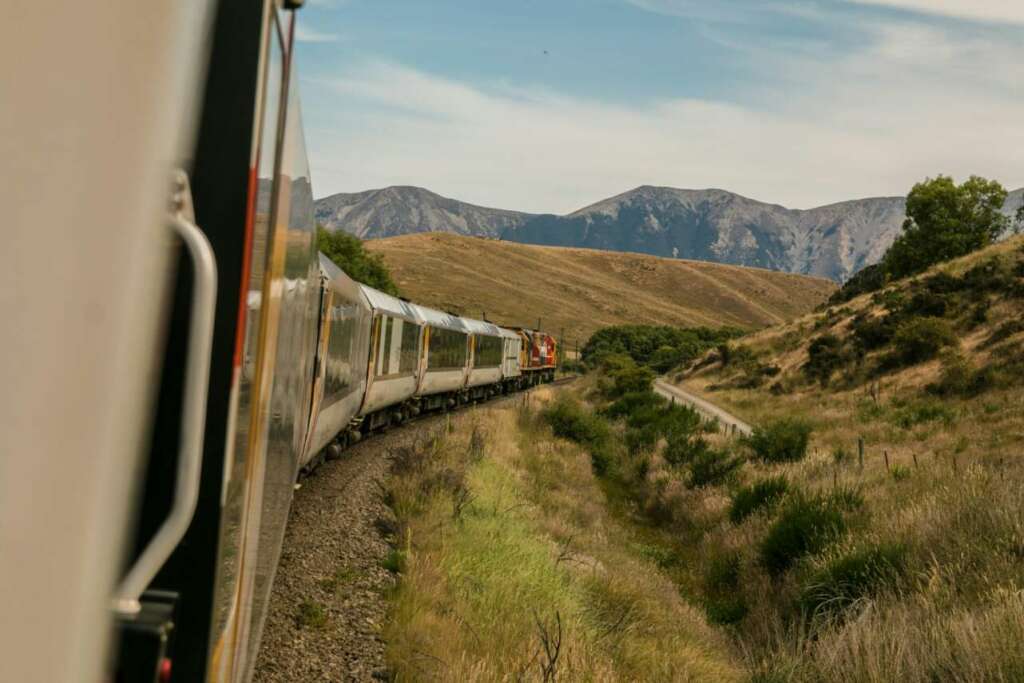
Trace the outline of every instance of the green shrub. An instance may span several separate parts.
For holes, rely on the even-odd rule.
[[[951,349],[944,352],[941,357],[942,369],[938,381],[927,385],[926,390],[930,393],[939,396],[962,396],[971,397],[976,396],[993,387],[996,382],[994,369],[990,367],[975,369],[964,356],[957,351]]]
[[[652,404],[642,405],[626,417],[626,440],[631,452],[636,453],[653,447],[661,437],[670,440],[677,438],[689,438],[702,430],[701,416],[691,407],[680,404],[668,404],[663,401],[660,405]]]
[[[641,410],[652,409],[663,407],[666,402],[663,397],[651,391],[635,392],[628,393],[615,400],[600,412],[604,416],[611,419],[621,419]]]
[[[295,618],[296,624],[299,628],[308,629],[323,629],[327,623],[327,613],[323,605],[310,599],[304,599],[299,606]]]
[[[722,366],[735,366],[745,364],[754,361],[754,353],[749,347],[737,344],[726,343],[718,344],[717,349],[721,362]]]
[[[1017,277],[1006,261],[998,257],[988,260],[973,267],[963,275],[963,286],[977,298],[987,293],[999,293],[1017,296],[1020,292],[1020,283]]]
[[[689,464],[689,487],[694,488],[699,488],[724,484],[742,464],[742,460],[726,452],[712,449],[706,449],[696,454]]]
[[[683,351],[675,347],[666,345],[658,348],[651,356],[648,363],[653,370],[660,374],[667,373],[686,359]]]
[[[915,293],[911,298],[903,307],[902,312],[905,316],[932,317],[944,317],[949,309],[949,301],[945,295],[939,294],[927,290]]]
[[[906,547],[901,544],[890,543],[864,547],[836,557],[811,576],[802,589],[798,602],[801,611],[810,616],[818,614],[833,614],[843,611],[860,599],[876,594],[884,588],[894,586],[905,573]]]
[[[759,556],[761,564],[773,577],[782,574],[798,559],[819,552],[846,532],[846,523],[840,507],[834,500],[823,496],[811,497],[801,495],[790,497],[759,546]]]
[[[551,428],[554,435],[571,440],[584,446],[590,454],[594,473],[603,477],[610,469],[614,456],[610,426],[602,417],[585,409],[576,401],[563,397],[553,403],[542,412],[542,417]]]
[[[705,610],[709,623],[724,626],[735,624],[743,620],[750,611],[745,598],[742,594],[733,594],[735,595],[719,596],[705,600]]]
[[[935,294],[950,294],[958,292],[962,290],[964,286],[964,281],[945,272],[939,272],[924,279],[922,283],[928,292]]]
[[[878,290],[885,286],[888,280],[884,267],[880,263],[865,267],[856,273],[839,289],[831,295],[828,301],[829,305],[847,302],[859,295]]]
[[[727,340],[739,336],[742,332],[734,328],[721,328],[715,329],[704,327],[682,328],[666,326],[638,325],[621,325],[603,328],[594,333],[581,349],[581,358],[592,367],[603,357],[612,354],[627,355],[637,364],[650,366],[659,372],[666,372],[677,365],[695,359],[706,351]]]
[[[934,359],[943,348],[957,345],[957,338],[950,324],[942,319],[925,317],[908,320],[900,325],[893,338],[893,352],[890,363],[897,366],[908,366]]]
[[[669,438],[663,453],[664,459],[671,465],[676,467],[689,464],[706,453],[709,448],[709,444],[702,436],[694,435],[676,434]]]
[[[948,425],[953,423],[956,418],[956,412],[941,402],[934,400],[921,400],[902,405],[892,413],[891,420],[896,426],[906,429],[922,424],[930,422],[940,421]]]
[[[803,459],[806,455],[809,440],[812,429],[809,424],[802,420],[793,418],[783,418],[769,422],[764,425],[756,427],[751,435],[744,440],[746,444],[758,458],[767,463],[795,462]]]
[[[857,316],[852,322],[851,329],[855,340],[860,348],[866,351],[876,350],[890,343],[896,331],[896,317],[891,314],[878,317],[871,317],[864,315]]]
[[[389,572],[397,574],[405,570],[405,553],[397,549],[391,549],[388,554],[381,562],[381,567]]]
[[[738,524],[751,515],[760,510],[773,507],[780,502],[789,490],[789,483],[785,476],[780,475],[761,480],[752,485],[742,487],[736,491],[732,498],[729,510],[729,518],[732,523]]]
[[[749,610],[745,600],[740,591],[740,580],[741,559],[737,552],[728,552],[714,557],[703,575],[703,587],[705,595],[705,609],[710,623],[725,625],[737,623],[745,617]]]
[[[846,360],[842,341],[833,334],[826,334],[813,340],[808,347],[808,361],[803,367],[804,374],[817,381],[823,386],[827,386],[833,374],[845,364]]]
[[[832,489],[824,498],[828,505],[832,506],[840,510],[848,512],[854,512],[863,508],[865,504],[865,499],[860,489],[856,487],[844,486],[839,486]]]
[[[613,383],[614,396],[621,396],[628,393],[649,392],[654,379],[654,373],[648,368],[634,365],[613,371],[608,374]]]

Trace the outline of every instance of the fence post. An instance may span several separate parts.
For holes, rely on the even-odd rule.
[[[863,471],[864,463],[864,441],[863,437],[858,437],[859,468]]]
[[[889,459],[888,452],[889,451],[885,450],[883,451],[884,455],[885,464],[887,471],[890,471],[890,464]]]

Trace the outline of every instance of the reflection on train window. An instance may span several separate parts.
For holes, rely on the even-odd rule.
[[[375,375],[379,376],[391,374],[392,340],[396,319],[385,316],[381,318],[381,342],[378,348],[378,352]]]
[[[495,337],[483,335],[477,335],[475,338],[475,346],[474,367],[497,367],[501,365],[502,360],[503,340],[499,337]]]
[[[400,373],[416,372],[418,362],[419,354],[419,342],[420,330],[419,326],[408,321],[399,321],[401,324],[401,338],[399,368]]]
[[[325,406],[351,392],[355,387],[352,367],[352,350],[357,318],[359,311],[357,304],[352,303],[344,305],[334,306],[330,309],[330,327],[325,372],[323,401]]]
[[[461,332],[440,328],[432,327],[430,331],[428,357],[428,369],[460,369],[465,366],[467,350],[467,336]]]

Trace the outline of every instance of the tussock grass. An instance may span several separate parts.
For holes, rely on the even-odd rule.
[[[392,615],[385,632],[389,661],[397,680],[439,679],[465,681],[557,680],[740,680],[740,671],[733,660],[725,638],[706,623],[700,610],[684,602],[670,578],[638,551],[631,535],[609,515],[586,448],[555,438],[531,408],[496,407],[453,419],[453,434],[439,436],[422,446],[420,459],[395,474],[389,489],[399,521],[405,565],[392,600]],[[451,513],[456,486],[435,484],[459,478],[438,476],[445,471],[457,473],[473,500],[457,517]],[[468,442],[472,433],[483,434],[479,457],[471,458]]]
[[[684,385],[754,424],[769,425],[778,418],[799,416],[813,426],[804,459],[793,461],[752,459],[741,470],[741,484],[719,487],[738,506],[737,518],[684,498],[663,519],[697,545],[693,555],[706,573],[720,549],[729,549],[739,556],[735,595],[746,598],[747,613],[727,627],[745,654],[752,681],[1024,681],[1024,592],[1024,460],[1024,381],[1018,337],[1024,317],[1024,238],[1015,238],[872,295],[855,298],[845,306],[744,338],[751,353],[782,368],[779,381],[787,391],[738,386],[739,371],[716,362],[697,367],[684,378]],[[775,505],[747,515],[757,482],[784,475],[791,490]],[[707,601],[715,594],[708,585],[683,580],[683,590]],[[810,346],[825,333],[840,341],[817,346],[818,364],[807,370]]]

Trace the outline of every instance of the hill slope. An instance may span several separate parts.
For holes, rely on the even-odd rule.
[[[784,477],[785,498],[734,524],[718,523],[725,488],[680,503],[693,517],[713,520],[695,553],[710,558],[722,548],[736,549],[731,598],[751,605],[750,616],[741,613],[730,628],[759,661],[770,662],[782,680],[1019,680],[1023,662],[1018,645],[1024,633],[1022,508],[1024,413],[1024,238],[1017,237],[845,304],[740,339],[726,363],[714,351],[678,377],[686,387],[773,434],[738,472],[733,487]],[[771,577],[762,569],[767,548],[775,549],[805,500],[831,500],[832,537],[813,547],[789,546],[793,565]],[[779,418],[803,420],[812,430],[809,448],[770,459],[768,445],[784,443],[786,427],[771,427]],[[799,624],[813,608],[824,617],[811,622],[809,631],[790,631],[790,643],[816,643],[778,647],[787,624]],[[808,538],[807,524],[791,538]]]
[[[545,247],[435,233],[368,241],[367,249],[382,255],[402,293],[414,301],[476,317],[485,313],[490,320],[511,325],[536,325],[539,315],[545,328],[556,333],[564,327],[566,343],[583,342],[599,327],[624,323],[760,327],[803,314],[827,298],[835,286],[826,280],[750,268],[593,250]]]
[[[665,187],[643,186],[596,203],[566,216],[540,215],[486,208],[445,198],[418,187],[395,187],[352,194],[338,194],[317,201],[317,220],[328,229],[343,229],[366,239],[430,231],[497,237],[516,242],[636,252],[750,266],[821,276],[843,282],[859,269],[876,262],[898,233],[904,219],[905,200],[901,197],[859,199],[807,210],[795,210],[750,199],[724,190],[688,190]],[[1004,211],[1014,213],[1024,198],[1024,189],[1012,192]]]

